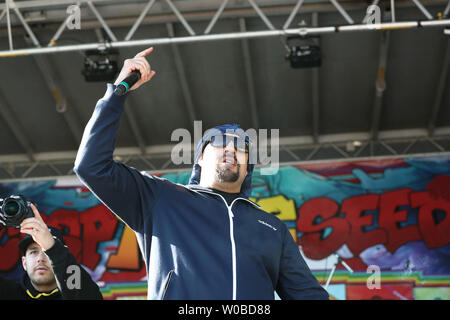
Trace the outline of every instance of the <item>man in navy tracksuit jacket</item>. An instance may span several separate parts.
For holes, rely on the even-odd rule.
[[[189,185],[185,186],[142,172],[113,160],[113,153],[120,120],[127,95],[117,97],[113,92],[116,85],[108,84],[106,94],[97,103],[92,117],[86,127],[76,160],[74,170],[82,182],[116,215],[135,231],[141,251],[146,263],[148,279],[148,299],[274,299],[274,291],[283,299],[328,299],[328,294],[320,285],[309,269],[285,224],[276,217],[261,210],[259,206],[248,199],[251,192],[251,177],[254,165],[248,161],[249,141],[243,130],[235,126],[225,125],[206,132],[196,148],[194,168]],[[127,60],[115,84],[119,83],[134,69],[141,71],[141,79],[132,90],[151,79],[154,74],[145,58],[154,48],[150,48]],[[212,138],[218,131],[230,138],[223,144]]]

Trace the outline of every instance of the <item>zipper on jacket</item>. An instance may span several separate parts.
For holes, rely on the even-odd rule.
[[[233,275],[232,284],[233,289],[232,296],[232,300],[236,300],[237,280],[236,259],[236,249],[234,237],[234,224],[233,219],[234,215],[231,209],[232,203],[229,207],[226,203],[225,199],[222,200],[224,200],[228,210],[229,219],[230,223],[230,236],[232,251],[232,271]]]
[[[221,195],[217,193],[212,192],[208,191],[200,190],[198,191],[203,192],[219,196],[224,202],[224,203],[227,208],[229,218],[229,222],[230,226],[229,229],[230,235],[230,239],[232,250],[232,300],[236,300],[237,284],[237,280],[236,259],[236,249],[234,237],[234,225],[233,221],[234,215],[231,209],[232,206],[235,201],[241,198],[237,198],[232,201],[232,202],[229,207],[228,205],[225,198]]]
[[[232,288],[233,286],[232,295],[232,300],[237,300],[237,273],[236,252],[236,248],[234,236],[234,225],[233,221],[234,215],[231,209],[234,203],[238,200],[244,200],[249,203],[256,207],[260,208],[260,206],[245,198],[239,197],[234,199],[228,207],[226,199],[221,195],[217,193],[208,190],[190,189],[195,192],[202,192],[211,194],[219,196],[224,202],[227,208],[229,218],[230,228],[229,226],[230,234],[230,239],[232,250]]]
[[[163,292],[161,296],[161,300],[164,300],[166,293],[167,290],[171,279],[172,273],[173,275],[174,270],[173,269],[169,271],[167,278],[164,285]]]
[[[237,281],[236,252],[236,248],[234,236],[234,225],[233,221],[234,215],[231,209],[233,204],[236,200],[240,199],[248,201],[247,199],[243,198],[237,198],[233,200],[229,207],[225,199],[222,195],[210,191],[202,190],[195,190],[195,191],[207,193],[219,196],[223,200],[228,212],[229,220],[230,228],[229,226],[230,239],[232,251],[232,300],[236,300],[237,292]]]
[[[226,206],[227,206],[230,223],[230,237],[232,249],[232,259],[233,281],[233,287],[232,300],[236,300],[237,298],[237,267],[236,258],[237,260],[236,252],[236,248],[234,236],[234,220],[233,222],[234,215],[231,208],[236,201],[240,199],[243,200],[250,202],[250,201],[244,198],[235,198],[231,203],[228,207],[228,205],[224,197],[219,194],[218,194],[223,200]]]

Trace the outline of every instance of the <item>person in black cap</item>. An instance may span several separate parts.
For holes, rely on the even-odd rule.
[[[113,154],[121,116],[124,112],[127,94],[121,96],[114,94],[116,87],[128,74],[137,69],[141,74],[141,80],[131,87],[131,91],[150,80],[155,74],[145,57],[152,52],[152,47],[139,53],[132,59],[127,59],[115,83],[108,83],[106,94],[98,102],[84,132],[75,163],[74,171],[82,182],[117,216],[135,231],[142,255],[146,263],[148,279],[148,299],[274,300],[276,291],[281,299],[328,299],[329,295],[321,286],[308,267],[285,223],[275,216],[262,210],[257,204],[248,199],[252,191],[251,179],[255,163],[254,159],[255,151],[250,138],[238,125],[229,124],[215,127],[207,131],[197,145],[195,153],[195,161],[189,185],[177,184],[114,161]]]
[[[0,277],[0,300],[23,300],[27,299],[40,300],[103,300],[100,289],[87,272],[78,264],[75,258],[64,244],[62,233],[57,228],[46,225],[35,206],[30,204],[35,216],[23,220],[20,226],[20,232],[27,234],[19,243],[18,247],[22,255],[22,265],[25,271],[21,280],[16,282]]]

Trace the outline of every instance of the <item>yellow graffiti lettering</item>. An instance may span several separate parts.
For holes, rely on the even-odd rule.
[[[273,197],[263,198],[256,201],[257,204],[260,205],[263,210],[269,213],[276,215],[279,219],[284,220],[297,220],[296,213],[295,204],[293,199],[288,199],[282,195],[278,195]]]
[[[129,227],[125,226],[124,230],[117,253],[111,254],[107,266],[108,268],[117,269],[129,269],[134,270],[139,269],[139,257],[138,246],[135,234]]]

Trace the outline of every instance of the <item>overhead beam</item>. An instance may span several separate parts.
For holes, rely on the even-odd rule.
[[[364,143],[371,141],[369,132],[355,132],[351,133],[319,135],[318,143],[314,143],[312,135],[285,137],[279,137],[279,144],[280,148],[288,148],[309,149],[320,148],[331,143],[341,146],[345,146],[348,142],[359,141]],[[380,131],[378,137],[378,143],[387,145],[401,142],[406,143],[418,140],[422,141],[432,141],[437,144],[440,141],[450,141],[450,127],[440,127],[435,130],[435,135],[429,138],[427,128],[423,128],[399,130]],[[77,150],[72,151],[46,152],[34,152],[34,160],[43,163],[48,162],[57,163],[60,161],[72,161],[76,158]],[[170,157],[172,149],[176,144],[168,144],[164,145],[158,145],[146,146],[145,158],[149,159],[160,156],[166,155]],[[20,154],[0,155],[0,165],[4,165],[9,163],[18,164],[30,163],[30,160],[26,154]],[[142,154],[139,147],[119,147],[114,150],[114,155],[125,157],[131,156],[141,158]],[[436,146],[439,152],[445,149]],[[2,110],[4,104],[0,103],[0,110]],[[2,102],[2,98],[0,94],[0,102]],[[192,145],[192,149],[195,149],[195,145]],[[16,120],[11,118],[11,122]]]
[[[291,12],[288,18],[283,26],[283,29],[288,29],[293,20],[299,11],[304,1],[305,0],[298,0],[297,4]]]
[[[155,2],[157,0],[150,0],[144,8],[139,16],[135,22],[132,27],[127,34],[124,40],[127,41],[131,39],[137,29],[141,24],[147,14]]]
[[[91,10],[93,12],[97,19],[100,23],[109,37],[112,41],[118,41],[115,35],[110,28],[103,18],[94,5],[92,1],[92,0],[88,1],[86,1],[86,2]]]
[[[349,158],[350,156],[350,155],[341,149],[334,143],[329,143],[330,146],[345,158]]]
[[[23,17],[20,11],[13,0],[7,0],[8,4],[9,3],[8,7],[13,10],[24,28],[25,28],[26,31],[33,43],[36,47],[40,47],[40,44],[33,32],[26,21]]]
[[[412,0],[414,3],[425,16],[428,20],[432,20],[433,18],[433,17],[429,11],[423,6],[419,0]]]
[[[111,27],[131,27],[136,21],[135,16],[139,16],[144,8],[144,3],[127,2],[126,5],[122,2],[104,0],[92,1],[92,3],[109,4],[118,10],[115,10],[123,15],[104,16],[104,21]],[[177,2],[177,8],[183,12],[183,17],[188,21],[201,21],[210,20],[217,12],[214,6],[219,7],[223,0],[195,1],[181,1]],[[67,18],[67,14],[66,10],[68,5],[73,5],[74,1],[63,1],[65,6],[58,5],[46,7],[29,6],[36,1],[15,1],[17,8],[28,8],[29,10],[36,9],[49,11],[53,9],[52,18],[45,22],[45,27],[57,29],[62,21]],[[258,0],[258,6],[264,6],[265,15],[270,16],[280,16],[291,15],[296,7],[292,4],[274,4],[274,0]],[[152,16],[144,18],[141,24],[159,24],[169,22],[175,22],[180,20],[174,14],[161,6],[155,6]],[[228,6],[221,15],[224,18],[235,18],[244,17],[248,18],[258,16],[257,12],[252,7],[245,6],[246,1],[242,0],[242,5]],[[336,8],[329,2],[321,2],[317,3],[304,3],[301,8],[301,13],[306,14],[314,12],[336,12]],[[367,4],[363,1],[349,1],[344,3],[346,11],[363,10],[367,9]],[[82,26],[83,30],[92,29],[98,27],[99,22],[97,18],[87,17],[82,17]],[[416,6],[409,0],[396,0],[396,5],[399,9],[404,8],[410,8]],[[435,6],[446,5],[448,0],[429,0],[421,2]],[[0,10],[5,9],[5,5],[0,3]],[[54,0],[41,2],[52,3]],[[44,24],[41,20],[40,25]],[[101,9],[108,6],[102,6]]]
[[[204,34],[209,34],[213,27],[216,23],[219,18],[220,17],[229,1],[230,0],[224,0],[219,8],[209,23],[207,27],[204,32]]]
[[[13,50],[12,30],[11,23],[10,14],[9,1],[7,1],[5,5],[4,13],[5,12],[6,12],[7,22],[7,26],[8,36],[9,46],[10,50]]]
[[[17,7],[20,9],[31,9],[35,8],[40,9],[45,9],[54,7],[57,8],[65,8],[70,5],[73,5],[76,0],[16,0]],[[192,10],[198,8],[206,9],[212,6],[218,6],[223,0],[209,0],[206,2],[203,0],[197,0],[195,1],[179,1],[180,3],[179,7],[183,9],[188,9]],[[92,3],[102,5],[119,5],[125,3],[120,0],[90,0]],[[345,6],[347,7],[358,4],[367,5],[367,2],[358,1],[346,1]],[[438,3],[439,4],[446,3],[446,0],[422,0],[423,3],[428,4]],[[266,6],[273,5],[274,0],[258,0],[258,4]],[[411,6],[411,0],[395,0],[398,5],[406,5]],[[141,3],[144,1],[130,0],[126,2],[137,4]],[[0,3],[0,10],[5,8],[5,3]],[[325,2],[320,2],[318,3],[309,3],[312,4],[328,4]],[[240,1],[241,5],[246,1]]]
[[[339,12],[349,24],[354,24],[354,22],[353,20],[343,7],[339,4],[337,0],[330,0],[331,2],[336,8]]]
[[[394,1],[396,0],[390,0],[390,8],[391,16],[391,20],[393,23],[396,22],[395,6],[395,2]]]
[[[248,1],[261,19],[270,30],[274,30],[276,29],[264,13],[254,1],[255,0],[248,0]]]
[[[381,23],[375,26],[367,24],[323,27],[313,28],[301,28],[282,30],[274,30],[228,33],[224,34],[202,35],[182,37],[176,37],[121,41],[108,43],[109,47],[114,48],[133,47],[142,46],[171,45],[183,43],[203,42],[214,41],[259,38],[278,37],[282,37],[294,35],[315,35],[341,32],[356,32],[382,30],[389,30],[409,28],[430,27],[444,27],[450,25],[450,18],[443,20],[421,21],[410,21],[394,23]],[[57,46],[42,48],[34,48],[0,51],[0,58],[11,57],[22,55],[42,54],[68,52],[84,50],[97,49],[100,47],[104,47],[104,43],[91,43],[84,44],[61,46]]]
[[[191,36],[194,36],[195,34],[194,30],[191,27],[184,17],[177,8],[172,2],[171,0],[165,0],[165,1],[169,6],[170,8],[174,13],[178,19]]]
[[[445,9],[444,10],[443,16],[445,19],[448,15],[450,11],[450,0],[449,0],[447,5]]]
[[[77,1],[71,0],[24,0],[20,1],[15,1],[17,8],[22,9],[26,9],[39,8],[41,9],[47,7],[66,7],[69,5],[75,4],[73,3]],[[107,0],[91,0],[91,2],[96,3],[101,3],[110,4],[114,2],[115,1]],[[5,4],[0,4],[0,9],[3,9],[5,6]]]
[[[45,180],[63,178],[73,179],[75,176],[73,171],[69,171],[65,174],[51,164],[45,163],[32,164],[27,170],[26,176],[14,174],[14,167],[12,168],[4,167],[0,165],[0,183],[5,183],[23,181],[28,181]],[[294,158],[294,161],[281,161],[277,164],[281,166],[293,166],[325,162],[354,161],[364,161],[382,159],[397,159],[400,157],[417,158],[439,156],[449,156],[450,152],[446,151],[446,152],[411,153],[407,154],[378,154],[373,157],[349,155],[349,158],[341,157],[322,157],[315,159],[313,157],[318,154],[315,151],[312,157],[308,157],[303,160]],[[170,158],[164,164],[159,167],[149,166],[141,170],[143,170],[151,174],[162,174],[187,172],[192,170],[192,166],[179,166],[168,168],[170,164]],[[45,170],[46,174],[45,176],[40,175],[35,172],[44,167],[50,167],[55,173],[55,175],[48,176],[48,170]],[[265,167],[262,165],[258,164],[254,167],[258,168]],[[2,175],[2,171],[6,173],[6,175]],[[136,159],[126,159],[126,161]],[[22,166],[20,170],[24,170]],[[34,174],[31,175],[32,170]],[[163,167],[168,169],[162,169]]]
[[[48,46],[52,46],[56,45],[56,42],[59,38],[67,26],[67,25],[72,18],[70,15],[63,21],[63,22],[59,27],[54,35],[51,39],[48,44]]]

